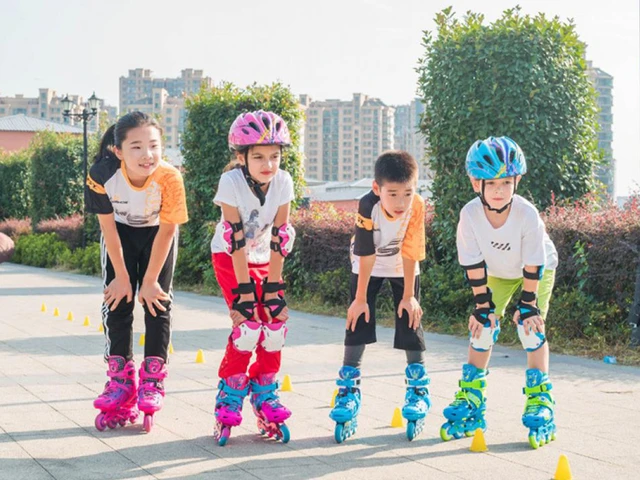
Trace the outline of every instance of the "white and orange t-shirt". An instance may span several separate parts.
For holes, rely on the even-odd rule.
[[[177,169],[164,161],[161,161],[158,167],[147,179],[143,186],[139,187],[132,185],[127,175],[125,167],[119,159],[109,156],[101,159],[92,166],[86,181],[87,185],[85,199],[87,211],[91,213],[102,214],[114,213],[115,221],[134,227],[156,226],[161,223],[174,224],[182,224],[188,221],[185,190],[181,174]]]
[[[352,239],[351,250],[352,273],[359,274],[360,256],[377,255],[371,275],[375,277],[387,278],[404,276],[403,258],[411,259],[416,261],[415,274],[419,274],[419,262],[425,259],[425,241],[424,200],[419,194],[415,194],[411,206],[401,217],[395,218],[388,215],[385,211],[380,201],[380,197],[372,191],[360,199],[358,213],[356,219],[355,235]]]

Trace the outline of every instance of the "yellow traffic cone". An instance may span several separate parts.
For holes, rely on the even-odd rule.
[[[488,451],[488,450],[482,429],[478,427],[475,431],[474,437],[469,451],[476,452],[484,452]]]
[[[72,312],[70,311],[69,311],[66,319],[69,321],[73,321],[74,317]]]
[[[45,313],[47,309],[45,303],[42,303],[41,308],[41,310],[40,311],[44,313],[44,311]]]
[[[60,315],[59,311],[57,307],[55,307],[54,310],[53,316],[56,317],[60,316]]]
[[[84,327],[88,327],[92,325],[91,324],[90,321],[89,316],[85,316],[84,322],[83,325]]]
[[[338,389],[335,389],[333,393],[332,398],[330,405],[331,408],[335,407],[335,401],[337,396],[339,392]]]
[[[172,343],[169,344],[168,352],[169,354],[173,354],[174,353],[174,349]]]
[[[560,455],[556,471],[553,480],[572,480],[572,475],[568,460],[565,455]]]
[[[206,363],[205,360],[202,348],[197,351],[196,359],[196,363]]]
[[[394,411],[391,423],[391,427],[394,428],[403,428],[404,426],[403,419],[401,413],[400,407],[396,407]]]
[[[140,336],[139,342],[139,346],[144,346],[145,344],[145,335],[143,332]]]
[[[104,327],[102,321],[99,325],[98,330],[100,332],[104,332]]]
[[[287,373],[284,377],[280,391],[284,392],[291,391],[293,391],[290,377]]]

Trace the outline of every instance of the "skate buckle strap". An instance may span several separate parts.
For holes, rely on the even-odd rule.
[[[523,389],[523,393],[526,395],[546,393],[552,390],[552,385],[550,382],[546,382],[539,385],[531,387],[526,387],[526,385]]]
[[[424,378],[418,379],[413,379],[405,378],[405,385],[413,387],[419,387],[426,386],[430,384],[430,380],[429,376]]]
[[[276,382],[266,385],[261,385],[256,382],[252,382],[251,385],[251,392],[256,394],[260,394],[267,393],[275,391],[279,388],[279,383],[277,380]]]
[[[361,382],[361,378],[347,379],[342,379],[340,378],[336,380],[336,382],[337,386],[342,387],[350,388],[359,387]]]
[[[236,389],[228,385],[222,380],[221,380],[219,384],[219,389],[225,393],[225,394],[234,396],[245,397],[248,393],[249,389],[249,385],[242,389]]]
[[[527,401],[525,407],[525,413],[536,412],[539,407],[545,407],[553,411],[554,404],[555,406],[555,401],[544,396],[538,396],[536,397],[530,397]]]
[[[476,389],[481,390],[485,388],[486,388],[486,380],[482,379],[476,379],[472,381],[459,380],[458,384],[460,388],[467,389]]]
[[[472,403],[478,409],[482,403],[482,399],[476,395],[468,391],[461,390],[457,392],[456,391],[454,404],[466,403],[464,404]]]

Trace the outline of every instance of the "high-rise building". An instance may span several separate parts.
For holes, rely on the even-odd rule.
[[[424,105],[419,99],[415,99],[408,105],[395,106],[395,117],[394,148],[407,151],[415,158],[419,165],[419,179],[428,180],[431,173],[426,164],[426,157],[425,159],[427,145],[426,138],[419,129],[420,125],[421,116],[424,111]]]
[[[151,97],[154,88],[162,88],[166,90],[171,97],[180,97],[193,95],[199,91],[202,86],[209,88],[213,85],[211,77],[205,77],[202,70],[185,69],[181,71],[180,77],[174,78],[153,78],[151,70],[140,68],[129,70],[129,74],[127,77],[121,76],[119,81],[120,89],[120,111],[127,111],[129,105],[138,104],[142,99]]]
[[[40,88],[37,97],[26,97],[21,94],[10,97],[0,97],[0,117],[22,114],[31,117],[67,125],[82,125],[82,120],[64,117],[61,102],[65,95],[58,95],[55,90],[48,88]],[[69,94],[68,98],[74,102],[72,113],[81,113],[88,99],[79,95]],[[109,120],[114,122],[117,115],[116,108],[105,104],[103,100],[100,100],[98,111],[106,113]],[[95,116],[87,125],[89,131],[94,132],[98,130],[99,122],[99,117]]]
[[[383,103],[380,99],[372,98],[357,92],[350,101],[331,99],[323,101],[311,101],[306,97],[302,99],[306,105],[306,120],[304,136],[305,168],[307,178],[329,181],[348,181],[373,176],[374,172],[373,166],[380,153],[393,148],[394,122],[394,108]]]
[[[597,102],[599,109],[598,124],[599,122],[598,147],[604,151],[604,164],[600,167],[596,173],[597,177],[606,187],[607,192],[612,199],[614,197],[615,165],[612,148],[613,133],[612,129],[613,119],[612,113],[613,97],[613,76],[596,67],[589,61],[587,71],[597,93]]]
[[[201,87],[211,88],[213,83],[211,77],[205,77],[202,70],[185,69],[181,71],[181,76],[176,78],[153,78],[151,70],[140,68],[129,70],[129,75],[120,77],[120,108],[122,113],[138,110],[153,115],[159,116],[165,135],[165,147],[170,148],[179,148],[181,135],[183,131],[186,115],[185,106],[185,98],[198,92]]]

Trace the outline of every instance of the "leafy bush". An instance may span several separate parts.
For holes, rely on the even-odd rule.
[[[52,232],[57,234],[59,238],[65,242],[69,248],[74,249],[82,245],[83,225],[83,218],[81,214],[75,214],[67,217],[58,217],[51,219],[40,221],[35,229],[39,233],[47,233]]]
[[[29,212],[29,191],[28,187],[29,179],[30,151],[29,149],[8,153],[0,152],[0,219],[4,219],[13,217],[20,218],[28,216]]]
[[[32,233],[31,221],[28,217],[23,219],[11,218],[5,220],[0,222],[0,231],[15,240],[22,235],[27,235]]]
[[[52,267],[59,264],[60,259],[66,258],[70,255],[70,251],[66,244],[58,238],[55,233],[44,233],[40,234],[24,235],[19,237],[16,242],[16,250],[13,259],[14,262],[39,267]]]

